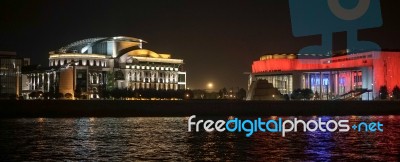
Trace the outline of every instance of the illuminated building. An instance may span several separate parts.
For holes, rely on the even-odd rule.
[[[371,100],[379,96],[379,87],[386,85],[390,91],[395,86],[400,84],[400,52],[381,52],[373,51],[332,57],[318,58],[318,55],[314,55],[302,54],[311,57],[307,59],[298,59],[296,54],[270,54],[262,56],[259,61],[254,61],[252,65],[252,72],[249,78],[249,93],[251,94],[254,90],[256,81],[261,79],[266,80],[270,83],[282,93],[290,95],[296,89],[303,89],[308,88],[319,94],[319,99],[340,99],[359,98],[365,100]],[[250,94],[246,99],[252,99]]]
[[[21,78],[20,74],[24,59],[17,56],[15,52],[12,52],[0,51],[0,94],[4,97],[3,95],[11,95],[15,96],[20,94],[21,90]]]
[[[58,90],[61,94],[73,94],[79,92],[91,98],[98,98],[102,90],[115,88],[124,89],[147,89],[166,90],[171,89],[175,90],[182,89],[186,89],[186,73],[183,69],[183,59],[172,59],[170,54],[161,54],[142,48],[144,41],[140,39],[128,37],[119,36],[117,37],[103,37],[86,39],[74,42],[54,51],[49,52],[49,69],[45,72],[27,74],[30,76],[29,83],[31,90],[36,90],[35,87],[43,87],[42,92]],[[50,86],[45,87],[46,84]]]
[[[30,65],[29,63],[24,66],[23,66],[21,71],[22,89],[21,95],[25,98],[29,98],[29,94],[32,92],[54,92],[56,87],[58,87],[58,83],[59,79],[58,77],[57,70],[54,68],[47,67],[43,67],[39,65]]]

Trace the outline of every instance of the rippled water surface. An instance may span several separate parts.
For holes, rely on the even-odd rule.
[[[359,133],[354,131],[329,133],[325,132],[305,132],[289,133],[285,138],[278,133],[256,133],[247,139],[244,133],[194,132],[187,132],[187,118],[181,117],[131,118],[43,118],[11,119],[0,119],[0,161],[41,160],[87,160],[106,161],[163,160],[175,161],[180,160],[229,160],[233,161],[298,160],[332,160],[336,161],[347,160],[362,160],[399,161],[400,141],[400,116],[348,116],[344,117],[323,117],[327,119],[350,119],[350,124],[362,121],[379,121],[384,124],[384,132],[372,133]],[[297,117],[303,120],[308,120],[316,117]],[[285,119],[292,119],[295,117],[285,117]]]

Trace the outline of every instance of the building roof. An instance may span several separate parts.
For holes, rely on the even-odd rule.
[[[21,73],[23,74],[40,73],[51,71],[55,71],[59,69],[58,68],[50,67],[44,67],[39,64],[40,65],[33,65],[23,66],[21,69]]]
[[[58,49],[55,53],[86,53],[89,48],[90,47],[91,47],[102,42],[110,41],[125,42],[132,42],[143,43],[147,43],[147,42],[141,39],[131,37],[121,36],[117,36],[115,37],[102,37],[90,38],[77,41],[76,41]]]

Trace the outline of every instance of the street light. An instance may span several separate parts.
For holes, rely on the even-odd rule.
[[[326,99],[329,100],[329,87],[328,80],[325,80],[325,78],[323,83],[325,87],[326,85]],[[355,85],[354,84],[354,86],[355,86]]]
[[[214,88],[213,87],[213,82],[212,84],[211,82],[207,84],[207,87],[210,89]]]
[[[373,101],[374,99],[374,84],[373,83],[371,84],[372,88],[372,93],[371,91],[372,95],[371,93],[372,99]]]
[[[205,92],[207,92],[207,91],[211,93],[214,85],[213,84],[212,82],[208,82],[207,85],[207,89],[206,87]]]

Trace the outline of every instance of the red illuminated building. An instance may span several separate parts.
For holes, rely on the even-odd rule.
[[[301,89],[308,88],[319,94],[317,99],[337,99],[350,97],[358,99],[369,100],[378,97],[380,86],[386,85],[390,92],[395,85],[400,85],[400,52],[383,52],[374,51],[370,52],[343,55],[341,56],[321,58],[322,56],[302,54],[270,54],[262,56],[259,61],[254,61],[252,65],[252,73],[249,79],[249,93],[256,87],[252,86],[257,80],[262,79],[266,80],[270,83],[282,93],[290,95],[296,89]]]

